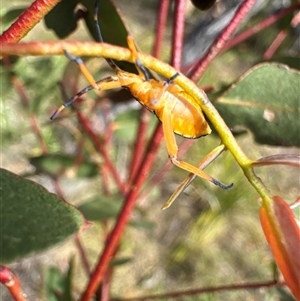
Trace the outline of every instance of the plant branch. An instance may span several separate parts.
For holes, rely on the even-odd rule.
[[[71,53],[78,56],[101,56],[118,60],[133,62],[131,54],[129,50],[124,48],[103,43],[87,42],[44,42],[42,43],[3,44],[0,50],[0,55],[58,55],[62,55],[65,48]],[[197,101],[207,117],[212,123],[219,135],[223,143],[233,155],[235,159],[244,171],[247,177],[258,191],[268,196],[269,194],[262,184],[257,178],[250,167],[253,161],[246,157],[226,124],[209,100],[203,90],[199,89],[195,83],[180,73],[180,75],[174,81]],[[141,61],[147,68],[151,69],[167,78],[169,78],[175,74],[177,70],[165,63],[147,54],[139,53],[139,57]]]
[[[43,18],[55,5],[62,0],[36,0],[31,6],[27,8],[9,28],[5,31],[3,33],[0,37],[0,43],[6,43],[17,42],[27,35],[27,34],[36,24],[40,22]]]
[[[300,2],[295,4],[281,10],[269,17],[253,26],[249,29],[237,35],[228,41],[222,50],[222,52],[229,49],[247,39],[257,33],[270,26],[282,18],[286,16],[296,10],[300,8]]]
[[[185,11],[186,1],[184,0],[177,0],[175,3],[175,7],[173,25],[172,43],[171,64],[175,69],[179,70],[181,69],[182,49],[182,45],[184,32],[185,18]]]
[[[24,301],[26,300],[25,296],[26,296],[22,291],[18,277],[13,273],[8,268],[4,266],[0,266],[0,283],[1,283],[6,286],[14,300],[17,301]]]
[[[184,297],[203,294],[208,293],[214,293],[214,292],[218,293],[222,291],[242,290],[249,289],[259,289],[264,287],[283,286],[286,284],[284,283],[278,283],[277,280],[270,280],[272,281],[260,282],[248,283],[240,284],[226,285],[222,285],[214,287],[201,288],[182,291],[178,291],[153,295],[149,295],[138,297],[122,299],[124,298],[114,298],[110,301],[140,301],[157,300],[161,300],[165,298],[175,298]]]
[[[155,35],[155,39],[153,51],[152,52],[154,57],[160,57],[160,54],[163,42],[164,32],[165,30],[168,13],[170,2],[170,0],[161,0],[160,3],[157,24]]]
[[[149,145],[142,165],[136,178],[133,182],[134,183],[131,188],[125,200],[124,205],[120,212],[113,230],[109,236],[104,250],[98,262],[95,270],[92,275],[88,284],[82,296],[81,301],[88,301],[94,294],[97,288],[101,282],[104,276],[111,258],[118,246],[126,226],[129,220],[132,211],[139,194],[141,188],[148,176],[149,171],[152,165],[159,145],[161,140],[159,136],[160,136],[159,129],[154,134],[153,144]]]
[[[80,123],[84,130],[89,136],[93,142],[93,143],[95,147],[99,152],[102,156],[105,162],[106,166],[109,170],[116,183],[123,195],[125,195],[126,191],[126,187],[121,180],[115,168],[108,155],[107,150],[103,147],[101,142],[97,136],[94,132],[89,122],[84,116],[81,112],[77,111],[77,116]]]

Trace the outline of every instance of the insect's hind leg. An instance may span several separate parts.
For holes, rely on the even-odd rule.
[[[132,58],[134,59],[135,65],[138,71],[140,76],[144,78],[144,79],[148,81],[150,78],[148,71],[144,65],[142,63],[139,58],[138,53],[133,37],[129,36],[128,35],[127,40],[128,46],[131,52]]]
[[[178,148],[172,124],[172,116],[170,112],[172,111],[172,106],[169,102],[164,108],[162,120],[162,124],[168,153],[172,163],[177,166],[198,176],[209,181],[218,186],[224,189],[232,188],[233,184],[227,185],[222,183],[195,166],[192,165],[184,161],[181,161],[177,159]]]

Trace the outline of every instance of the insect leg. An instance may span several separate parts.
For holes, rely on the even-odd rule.
[[[64,50],[64,52],[66,56],[69,60],[73,61],[78,65],[80,70],[84,76],[87,80],[90,85],[95,89],[99,89],[98,88],[97,84],[95,80],[87,68],[84,64],[82,59],[71,54],[66,50]]]
[[[162,120],[162,124],[168,152],[170,158],[173,164],[202,178],[207,180],[220,187],[224,189],[230,189],[234,184],[227,185],[222,183],[196,167],[184,161],[179,161],[177,158],[178,148],[173,130],[172,123],[172,118],[170,105],[166,105],[163,112]]]
[[[128,82],[122,80],[122,83],[120,80],[118,76],[110,76],[95,82],[97,91],[98,90],[107,90],[121,87]],[[89,85],[68,100],[62,105],[58,108],[50,118],[52,120],[56,118],[64,108],[70,105],[77,99],[84,94],[94,89],[94,87],[90,85]]]
[[[139,58],[137,49],[132,36],[128,36],[127,39],[128,46],[131,52],[132,58],[134,59],[136,67],[138,71],[140,76],[144,78],[144,79],[148,81],[150,78],[149,74],[146,68],[142,63]]]
[[[162,210],[168,209],[177,198],[190,184],[196,177],[196,175],[192,173],[190,173],[177,188],[165,204],[163,205]],[[209,154],[205,156],[197,166],[197,168],[201,169],[202,170],[205,168],[226,150],[225,146],[222,144],[212,150]]]

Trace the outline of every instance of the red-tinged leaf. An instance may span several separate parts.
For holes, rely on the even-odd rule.
[[[272,155],[263,157],[258,160],[257,161],[252,163],[253,166],[257,166],[274,165],[287,165],[295,167],[300,167],[300,156],[295,154],[275,154],[277,155]]]
[[[298,300],[300,300],[300,262],[299,258],[300,250],[300,230],[295,220],[293,213],[287,204],[279,196],[274,196],[270,207],[268,203],[263,203],[260,212],[260,218],[262,226],[264,232],[277,264],[282,273],[287,285]]]

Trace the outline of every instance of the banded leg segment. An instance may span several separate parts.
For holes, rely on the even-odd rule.
[[[64,52],[66,56],[69,60],[74,61],[78,66],[80,70],[84,76],[87,80],[90,85],[95,89],[99,89],[98,88],[97,84],[94,78],[87,68],[84,64],[82,59],[71,54],[66,50],[64,50]]]
[[[140,77],[144,78],[147,82],[150,78],[149,74],[146,68],[142,63],[139,58],[138,53],[133,37],[129,36],[128,35],[127,40],[128,46],[131,52],[132,58],[134,61]]]
[[[63,109],[70,105],[77,99],[84,94],[94,89],[101,91],[103,90],[107,90],[111,89],[118,88],[134,83],[134,78],[122,77],[122,70],[119,69],[117,76],[113,76],[107,77],[98,81],[96,81],[85,65],[82,59],[71,54],[67,50],[63,50],[67,58],[73,61],[78,65],[80,70],[90,85],[86,87],[68,100],[62,105],[58,108],[50,118],[52,120],[56,118],[60,113]],[[123,80],[119,80],[121,76]]]

